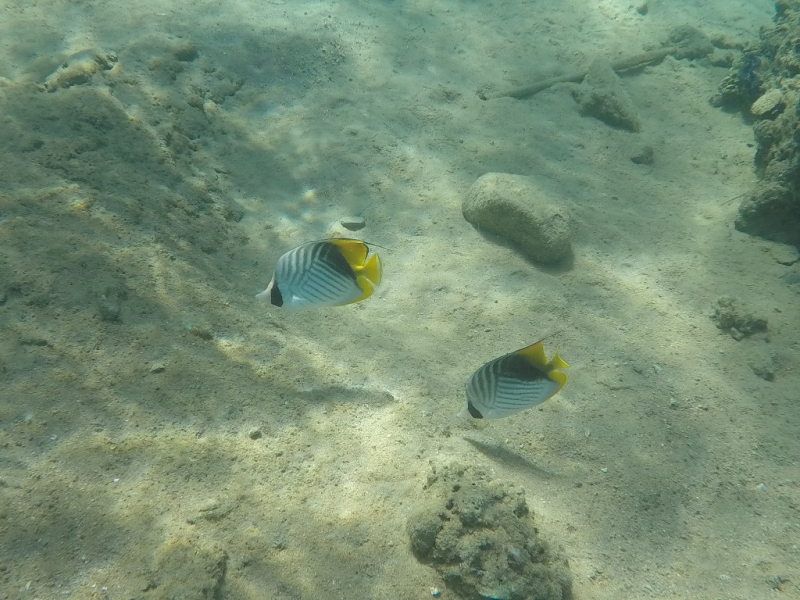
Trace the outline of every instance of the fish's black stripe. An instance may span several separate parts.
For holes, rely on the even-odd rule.
[[[320,249],[320,253],[319,260],[324,263],[341,276],[354,282],[355,284],[356,278],[352,268],[337,245],[329,242],[322,242],[321,245],[324,245],[324,254],[322,253],[323,249]]]

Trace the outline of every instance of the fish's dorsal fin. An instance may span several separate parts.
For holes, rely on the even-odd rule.
[[[523,356],[530,364],[543,370],[548,365],[543,346],[543,341],[541,340],[529,346],[511,353]]]
[[[337,247],[351,268],[355,269],[364,265],[368,254],[368,248],[366,244],[360,240],[344,238],[334,238],[326,240]]]

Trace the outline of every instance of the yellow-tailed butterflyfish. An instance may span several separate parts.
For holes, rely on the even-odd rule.
[[[466,403],[459,416],[469,415],[475,418],[496,419],[512,415],[539,404],[554,396],[565,384],[567,375],[560,370],[568,368],[568,364],[556,354],[549,362],[546,358],[542,340],[532,345],[497,358],[483,365],[472,375],[466,384]]]
[[[337,306],[358,302],[370,296],[374,286],[380,284],[383,268],[377,254],[369,255],[369,247],[359,239],[333,238],[303,244],[285,253],[278,259],[273,276],[267,288],[255,297],[279,307],[295,309]]]

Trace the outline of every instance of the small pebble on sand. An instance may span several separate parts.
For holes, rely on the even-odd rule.
[[[357,231],[363,229],[366,225],[365,218],[358,216],[348,216],[340,219],[340,224],[345,228],[351,231]]]

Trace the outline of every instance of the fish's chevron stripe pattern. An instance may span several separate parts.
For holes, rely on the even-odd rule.
[[[498,380],[496,390],[494,396],[494,408],[515,410],[521,407],[528,407],[540,403],[552,391],[553,385],[549,380],[543,379],[532,381],[522,381],[511,378],[503,377]]]
[[[324,242],[303,245],[290,251],[281,257],[275,271],[275,280],[284,295],[294,299],[295,304],[311,304],[316,305],[341,304],[354,300],[360,296],[361,290],[357,284],[352,269],[335,245]]]
[[[498,358],[486,364],[473,375],[467,385],[467,396],[470,403],[486,418],[496,418],[516,413],[541,403],[553,395],[560,387],[558,383],[547,378],[545,374],[528,363],[523,356],[512,354]]]

